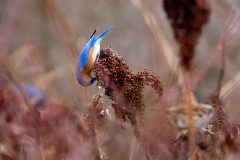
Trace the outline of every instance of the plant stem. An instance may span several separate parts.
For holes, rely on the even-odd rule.
[[[187,71],[185,72],[184,87],[184,97],[185,109],[187,121],[188,133],[188,150],[189,160],[193,160],[195,159],[194,142],[194,129],[193,114],[191,102],[192,102],[191,94],[190,81],[189,79],[190,75],[189,71]]]

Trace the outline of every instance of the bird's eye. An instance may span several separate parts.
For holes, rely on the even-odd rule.
[[[90,72],[90,76],[93,78],[97,77],[96,76],[96,74],[95,70],[93,70]]]

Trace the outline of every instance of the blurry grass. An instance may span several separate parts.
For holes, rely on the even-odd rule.
[[[179,82],[182,83],[183,80],[181,68],[178,67],[178,59],[174,53],[174,52],[162,29],[161,26],[157,21],[154,15],[153,14],[141,0],[130,0],[135,7],[139,10],[142,15],[144,19],[144,20],[151,31],[158,45],[160,50],[162,50],[164,55],[171,70],[174,74],[173,77],[176,73]]]
[[[201,67],[197,69],[196,68],[197,72],[193,78],[192,79],[192,88],[194,89],[195,87],[198,83],[204,76],[212,64],[214,64],[214,60],[215,61],[221,57],[220,55],[223,54],[223,53],[225,49],[225,41],[230,31],[234,28],[240,17],[238,15],[234,15],[231,20],[229,24],[226,27],[219,39],[218,43],[217,43],[215,48],[209,55],[201,66]]]
[[[76,94],[74,95],[75,99],[80,99],[80,101],[85,107],[91,99],[90,96],[91,98],[88,88],[84,88],[80,89],[79,84],[77,84],[75,76],[75,72],[76,65],[75,67],[76,60],[78,56],[78,50],[72,34],[69,26],[59,9],[56,5],[54,0],[44,0],[48,17],[49,18],[49,22],[53,24],[58,32],[58,35],[60,40],[65,46],[67,50],[68,50],[64,56],[64,60],[66,65],[68,69],[68,75],[69,81],[75,91]]]
[[[221,97],[224,99],[226,99],[233,91],[234,93],[234,90],[238,89],[240,84],[240,72],[238,72],[234,77],[223,85],[221,89],[220,96]]]

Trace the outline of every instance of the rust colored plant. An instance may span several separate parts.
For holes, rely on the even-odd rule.
[[[164,0],[164,8],[170,21],[172,28],[174,32],[175,39],[176,39],[178,43],[180,48],[179,55],[181,58],[181,62],[185,69],[189,70],[190,69],[192,60],[194,56],[194,49],[197,43],[198,39],[201,34],[203,27],[209,19],[210,11],[208,3],[204,0],[177,0],[179,1],[171,0]]]
[[[148,70],[141,71],[135,74],[132,73],[128,66],[119,55],[115,51],[110,48],[106,48],[101,50],[100,56],[95,68],[98,84],[104,88],[105,88],[105,94],[113,101],[112,104],[117,118],[121,119],[125,121],[129,119],[132,125],[136,125],[136,119],[137,113],[140,113],[144,111],[143,94],[143,89],[145,85],[148,85],[155,89],[160,98],[163,92],[163,84],[160,79],[157,75]]]

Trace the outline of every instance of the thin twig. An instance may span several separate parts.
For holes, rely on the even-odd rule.
[[[194,89],[198,83],[204,76],[207,72],[211,65],[215,63],[213,62],[216,61],[220,56],[218,55],[221,55],[223,51],[223,47],[226,39],[230,31],[235,27],[237,22],[238,22],[240,17],[236,15],[231,19],[231,20],[220,37],[220,38],[214,50],[215,51],[212,51],[206,59],[206,60],[202,66],[198,69],[198,73],[196,73],[191,83],[192,85],[192,89]]]
[[[184,94],[185,110],[187,117],[188,135],[188,155],[190,160],[194,160],[195,158],[195,154],[194,137],[194,126],[193,117],[192,100],[191,93],[190,78],[189,73],[190,72],[186,71],[185,76],[184,82],[185,82]]]
[[[216,96],[219,97],[222,86],[224,76],[225,70],[225,57],[224,52],[220,52],[222,53],[221,56],[221,64],[220,73],[218,78],[217,85],[215,93]],[[221,44],[223,45],[223,49],[225,45],[225,44],[226,43]]]
[[[236,89],[237,89],[238,85],[240,85],[240,72],[238,72],[232,79],[225,83],[221,89],[220,93],[220,97],[222,97],[224,99],[231,93]]]

